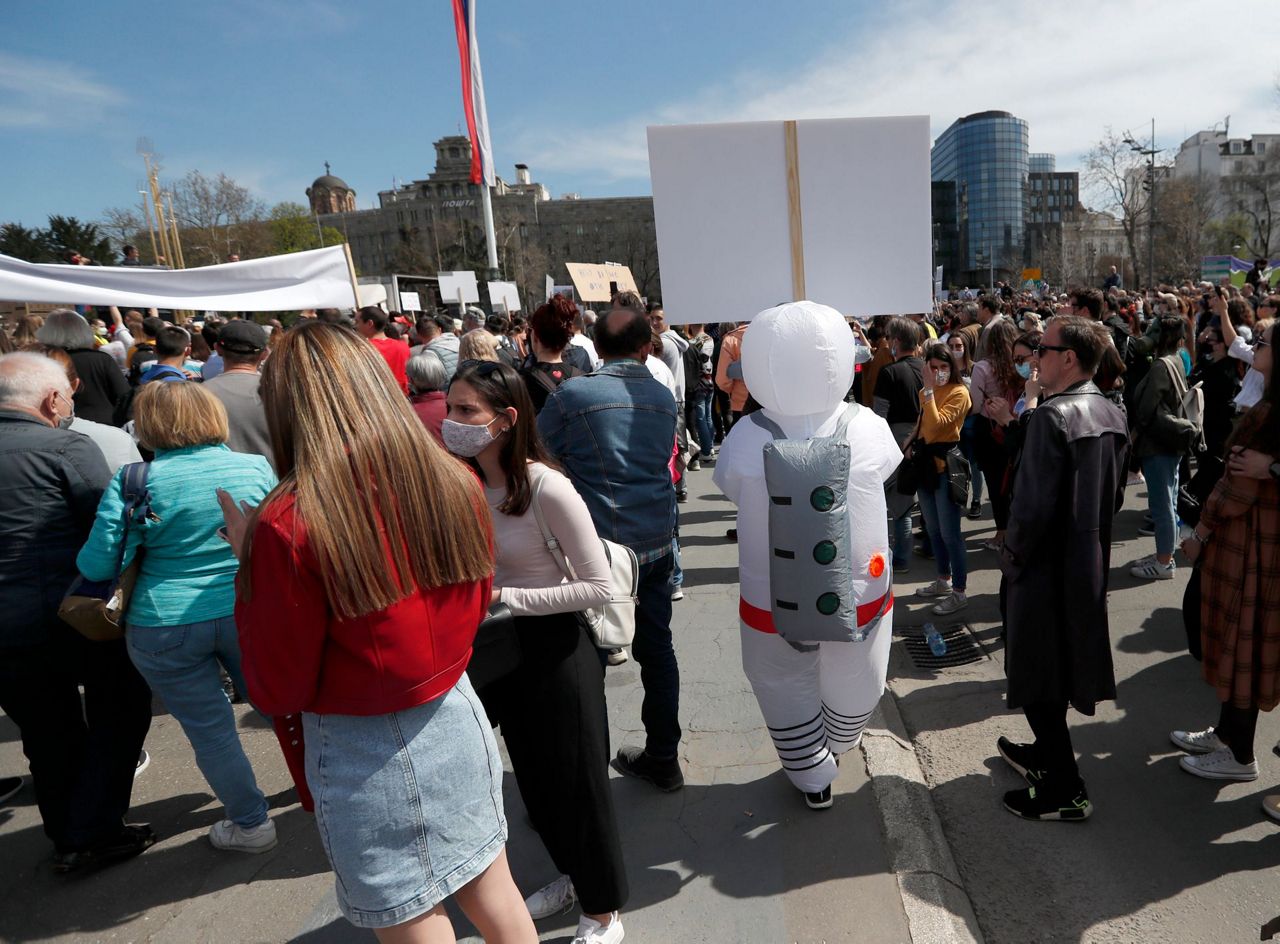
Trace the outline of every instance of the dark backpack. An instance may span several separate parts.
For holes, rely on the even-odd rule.
[[[549,364],[536,362],[531,355],[518,371],[524,379],[536,412],[540,412],[550,394],[554,393],[560,384],[570,378],[584,375],[583,371],[568,363]]]

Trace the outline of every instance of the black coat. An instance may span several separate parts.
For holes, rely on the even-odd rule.
[[[1106,599],[1113,517],[1123,500],[1128,447],[1125,415],[1091,383],[1087,381],[1045,401],[1026,420],[1025,441],[1014,478],[1010,519],[1001,559],[1006,586],[1008,706],[1016,709],[1035,702],[1069,703],[1084,714],[1093,715],[1096,701],[1115,698],[1115,681],[1109,637]]]
[[[129,391],[129,384],[119,366],[109,354],[95,349],[82,349],[69,352],[71,358],[81,382],[80,388],[73,396],[76,415],[95,422],[107,425],[114,425],[116,403]]]

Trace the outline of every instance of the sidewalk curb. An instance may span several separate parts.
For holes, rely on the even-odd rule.
[[[901,716],[895,695],[887,687],[862,739],[862,748],[883,828],[886,852],[896,877],[913,944],[986,944],[934,806],[932,796]]]

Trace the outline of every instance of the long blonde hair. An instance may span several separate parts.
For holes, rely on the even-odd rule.
[[[346,618],[386,609],[418,589],[482,580],[493,572],[491,519],[474,473],[443,450],[416,415],[379,352],[349,328],[310,321],[281,334],[263,371],[260,390],[281,482],[260,507],[292,494],[318,561],[330,607]]]

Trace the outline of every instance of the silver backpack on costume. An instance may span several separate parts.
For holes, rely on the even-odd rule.
[[[856,642],[865,639],[876,620],[859,629],[854,595],[852,555],[847,497],[851,454],[846,429],[860,407],[848,403],[831,435],[806,439],[788,439],[780,427],[757,410],[749,418],[774,438],[762,451],[769,504],[768,525],[770,548],[771,611],[777,633],[788,642]]]

